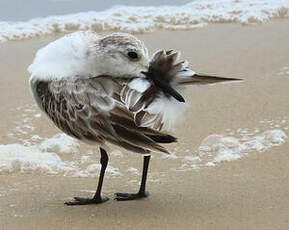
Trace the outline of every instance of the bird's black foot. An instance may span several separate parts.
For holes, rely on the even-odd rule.
[[[128,193],[115,193],[115,200],[119,201],[134,200],[145,198],[149,196],[149,193],[148,192],[144,192],[140,193],[141,192],[137,193],[132,193],[134,194]]]
[[[75,205],[84,205],[93,204],[97,204],[105,202],[109,200],[110,199],[106,197],[94,198],[86,198],[74,197],[75,201],[67,202],[65,202],[65,204],[70,206]]]

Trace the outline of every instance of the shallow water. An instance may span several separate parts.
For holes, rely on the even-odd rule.
[[[220,0],[214,1],[206,0],[204,1],[193,1],[183,5],[181,1],[171,5],[159,5],[158,3],[151,5],[148,3],[144,6],[117,6],[101,11],[97,10],[83,11],[81,7],[71,7],[80,11],[71,14],[52,16],[47,16],[41,12],[41,18],[35,18],[31,15],[30,19],[25,21],[17,21],[16,17],[12,21],[8,21],[2,18],[0,22],[0,42],[25,39],[52,34],[73,32],[79,30],[92,30],[98,32],[106,32],[117,31],[135,33],[151,32],[161,30],[190,30],[203,27],[209,24],[216,23],[237,23],[247,25],[265,23],[273,19],[289,18],[289,1],[277,0],[269,2],[264,0],[245,0],[241,1],[225,0]],[[47,12],[49,8],[45,8],[48,15],[54,15],[58,13]],[[1,10],[6,8],[9,15],[9,7],[2,6]],[[45,2],[51,4],[59,4],[59,2]],[[37,4],[31,8],[42,6]],[[25,10],[20,11],[25,13]]]
[[[71,14],[80,12],[93,11],[102,11],[118,5],[135,6],[149,6],[172,5],[182,5],[186,3],[191,2],[191,0],[148,0],[144,1],[126,0],[110,0],[102,1],[86,0],[84,4],[82,1],[76,0],[44,0],[40,1],[36,0],[27,0],[24,2],[20,0],[13,1],[9,0],[1,0],[0,5],[0,21],[20,21],[27,20],[32,18],[45,17],[52,15],[58,15]]]

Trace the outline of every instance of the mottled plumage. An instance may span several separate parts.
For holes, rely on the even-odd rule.
[[[174,142],[175,138],[167,134],[159,132],[162,126],[161,118],[161,114],[151,114],[145,110],[160,92],[156,88],[152,86],[143,93],[141,93],[129,87],[130,83],[136,79],[119,79],[108,76],[100,76],[92,78],[86,79],[49,81],[47,82],[40,81],[32,82],[35,87],[35,95],[40,98],[40,107],[45,112],[58,128],[69,135],[88,143],[92,143],[102,145],[107,141],[138,153],[148,153],[152,151],[168,152],[154,141],[154,139],[166,139]],[[155,94],[149,93],[151,89],[155,90]],[[152,117],[149,121],[145,117]]]

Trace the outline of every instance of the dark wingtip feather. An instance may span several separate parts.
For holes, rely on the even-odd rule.
[[[177,142],[177,138],[173,137],[175,136],[167,135],[162,136],[160,135],[147,135],[149,138],[158,143],[170,143]]]
[[[149,72],[140,72],[151,79],[157,87],[161,89],[164,93],[169,95],[173,97],[180,102],[185,102],[185,99],[174,89],[171,86],[165,79],[161,77],[161,72],[154,69],[155,68],[150,68]],[[156,74],[160,73],[159,74],[159,75]]]

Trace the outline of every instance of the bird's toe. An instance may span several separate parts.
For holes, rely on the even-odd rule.
[[[94,198],[88,198],[74,197],[74,201],[65,202],[65,204],[69,206],[78,205],[84,205],[93,204],[97,204],[105,202],[109,200],[110,199],[106,197]]]
[[[145,198],[149,196],[149,193],[147,192],[140,192],[142,193],[138,192],[140,193],[115,193],[115,200],[119,201],[134,200]]]

